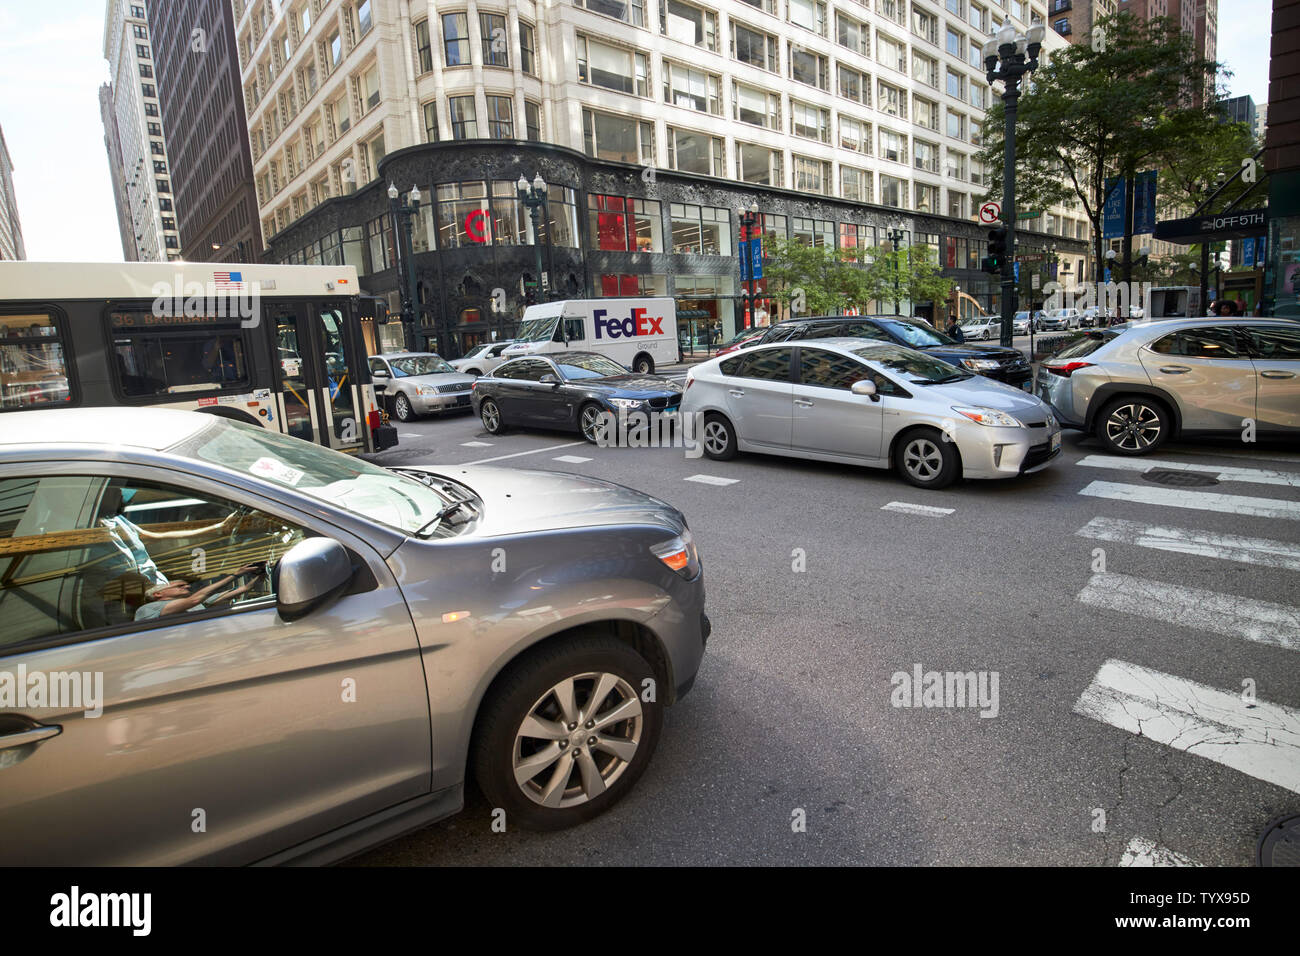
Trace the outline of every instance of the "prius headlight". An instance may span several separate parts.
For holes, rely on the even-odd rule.
[[[1016,419],[996,409],[985,407],[975,407],[953,406],[952,410],[978,424],[994,427],[1022,427],[1022,423]]]

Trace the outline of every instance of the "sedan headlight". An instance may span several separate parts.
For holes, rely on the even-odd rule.
[[[625,399],[613,398],[608,401],[615,407],[629,410],[643,407],[647,402],[642,399]]]
[[[681,534],[661,543],[650,547],[650,551],[661,561],[671,569],[688,580],[695,578],[701,569],[692,534],[689,530],[684,530]]]
[[[416,390],[418,395],[425,396],[430,396],[437,393],[436,387],[426,386],[417,386]]]
[[[967,358],[961,360],[964,366],[974,371],[984,371],[999,368],[998,360],[978,358]]]
[[[1022,423],[1016,419],[999,410],[985,407],[965,407],[953,406],[952,410],[979,424],[995,427],[1022,427]]]

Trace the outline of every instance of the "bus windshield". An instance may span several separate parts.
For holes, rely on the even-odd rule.
[[[534,342],[550,340],[555,329],[558,316],[531,319],[523,322],[518,333],[515,338],[515,342]]]

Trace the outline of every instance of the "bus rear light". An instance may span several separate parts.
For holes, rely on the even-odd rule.
[[[371,410],[368,414],[367,418],[368,424],[372,431],[382,426],[382,414],[377,410]]]

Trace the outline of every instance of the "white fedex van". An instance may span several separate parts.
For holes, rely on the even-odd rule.
[[[663,298],[617,298],[555,301],[526,307],[514,344],[504,350],[502,358],[511,359],[526,355],[580,350],[600,353],[640,373],[653,373],[656,366],[674,363],[680,359],[674,300]]]

